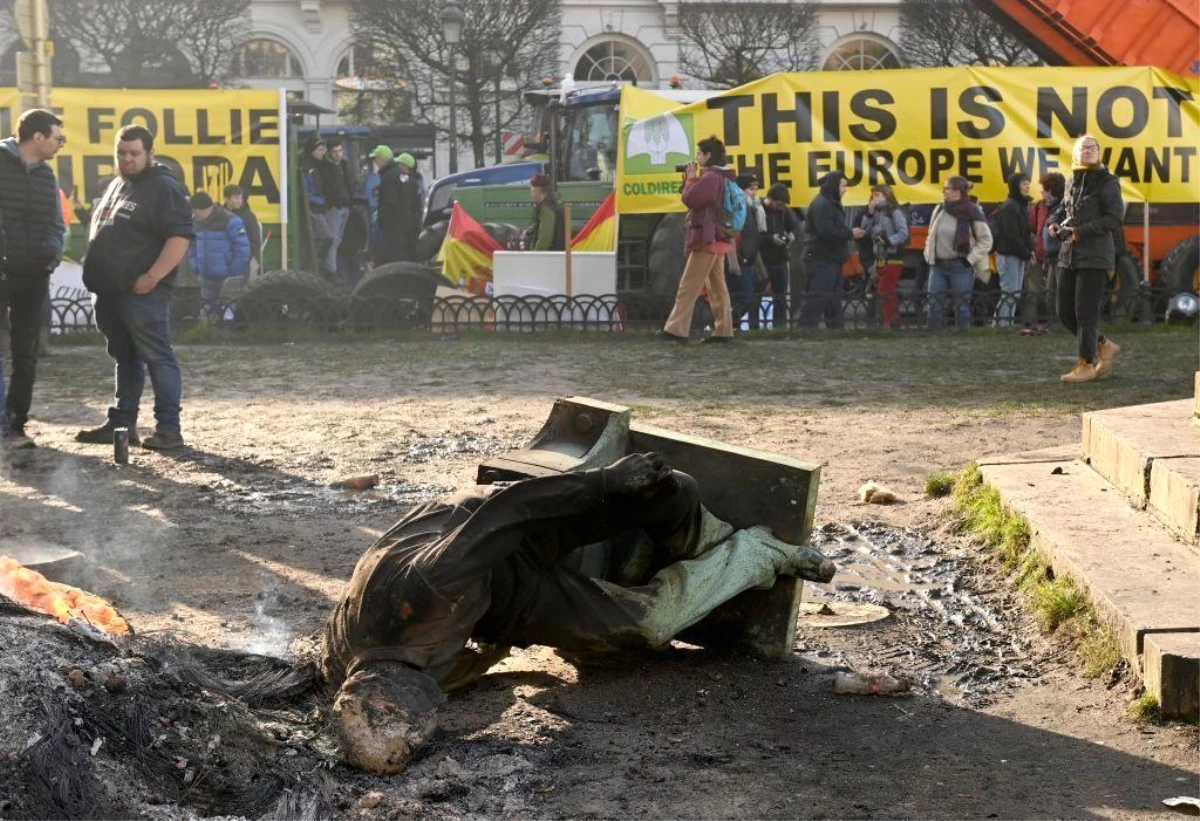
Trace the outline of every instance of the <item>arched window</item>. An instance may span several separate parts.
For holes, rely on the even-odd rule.
[[[356,44],[351,46],[337,64],[335,78],[356,77],[373,77],[376,73],[374,50],[369,44]]]
[[[633,44],[619,40],[606,40],[590,47],[579,60],[574,71],[574,79],[578,81],[620,81],[636,83],[648,83],[654,80],[654,68],[649,57]]]
[[[261,38],[247,41],[241,47],[233,62],[232,72],[235,76],[247,78],[302,78],[304,74],[301,62],[285,45],[276,41]]]
[[[885,43],[872,38],[859,37],[849,39],[835,46],[823,64],[823,70],[849,70],[894,69],[902,67],[902,63],[897,53]]]

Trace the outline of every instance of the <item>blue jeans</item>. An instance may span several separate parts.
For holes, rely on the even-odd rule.
[[[169,315],[170,289],[160,286],[149,294],[139,295],[130,292],[95,296],[95,312],[96,324],[107,340],[107,352],[115,361],[115,399],[107,417],[116,426],[136,427],[140,401],[144,388],[145,374],[148,369],[155,396],[154,413],[158,428],[178,432],[180,428],[180,410],[182,387],[181,372],[169,338]]]
[[[758,330],[760,321],[759,311],[754,298],[756,279],[754,265],[740,265],[737,273],[727,270],[725,275],[727,287],[730,293],[732,309],[733,324],[735,328],[741,328],[741,318],[748,313],[749,329]]]
[[[324,265],[327,272],[331,274],[338,274],[338,253],[349,216],[349,208],[342,208],[331,208],[325,212],[324,217],[331,235],[332,243],[326,255]]]
[[[999,271],[1001,294],[996,316],[998,327],[1007,327],[1011,326],[1021,300],[1024,283],[1026,260],[1017,256],[997,255],[997,266]]]
[[[970,301],[975,275],[970,265],[962,260],[937,261],[930,269],[928,284],[929,306],[929,319],[928,326],[930,330],[942,330],[944,326],[944,299],[948,290],[951,294],[956,324],[958,330],[967,330],[971,323],[971,310]]]

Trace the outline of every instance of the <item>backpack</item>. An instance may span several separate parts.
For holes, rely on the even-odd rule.
[[[722,201],[718,209],[718,225],[727,240],[732,240],[740,233],[745,224],[748,211],[745,194],[732,180],[724,179],[724,184]]]

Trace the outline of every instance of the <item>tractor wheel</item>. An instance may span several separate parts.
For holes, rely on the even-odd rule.
[[[301,323],[324,327],[335,326],[343,292],[335,285],[313,273],[297,270],[281,270],[264,274],[245,287],[236,300],[235,315],[239,323]]]
[[[1159,283],[1167,296],[1186,291],[1200,294],[1200,234],[1188,238],[1176,245],[1161,262],[1159,268]]]
[[[448,221],[441,221],[433,224],[421,231],[417,243],[417,256],[419,260],[426,262],[432,261],[440,249],[448,230]]]
[[[356,327],[415,327],[427,322],[432,313],[434,298],[438,285],[453,287],[452,283],[430,266],[409,262],[395,262],[377,267],[358,282],[353,291],[352,324]]]

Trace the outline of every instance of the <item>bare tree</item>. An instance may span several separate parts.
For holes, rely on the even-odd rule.
[[[801,71],[813,68],[819,45],[816,33],[816,13],[812,4],[801,0],[785,0],[785,2],[745,2],[733,7],[728,3],[679,3],[678,22],[680,33],[680,68],[683,73],[711,87],[734,87],[779,71]]]
[[[910,65],[927,67],[974,65],[1003,66],[1041,65],[1041,60],[1018,39],[1007,31],[970,0],[901,0],[901,44]]]
[[[206,85],[222,77],[235,51],[233,45],[244,39],[249,31],[249,0],[56,0],[50,4],[52,37],[66,41],[78,52],[98,59],[108,67],[111,85],[133,87],[169,84],[175,86]]]
[[[449,84],[453,76],[460,112],[458,137],[471,145],[476,166],[483,166],[489,141],[519,120],[525,103],[520,90],[536,86],[543,77],[557,75],[560,16],[559,0],[460,0],[466,22],[453,67],[449,47],[444,43],[440,15],[442,3],[437,0],[351,0],[351,25],[359,42],[373,48],[375,69],[410,98],[415,118],[449,134],[446,112]]]

